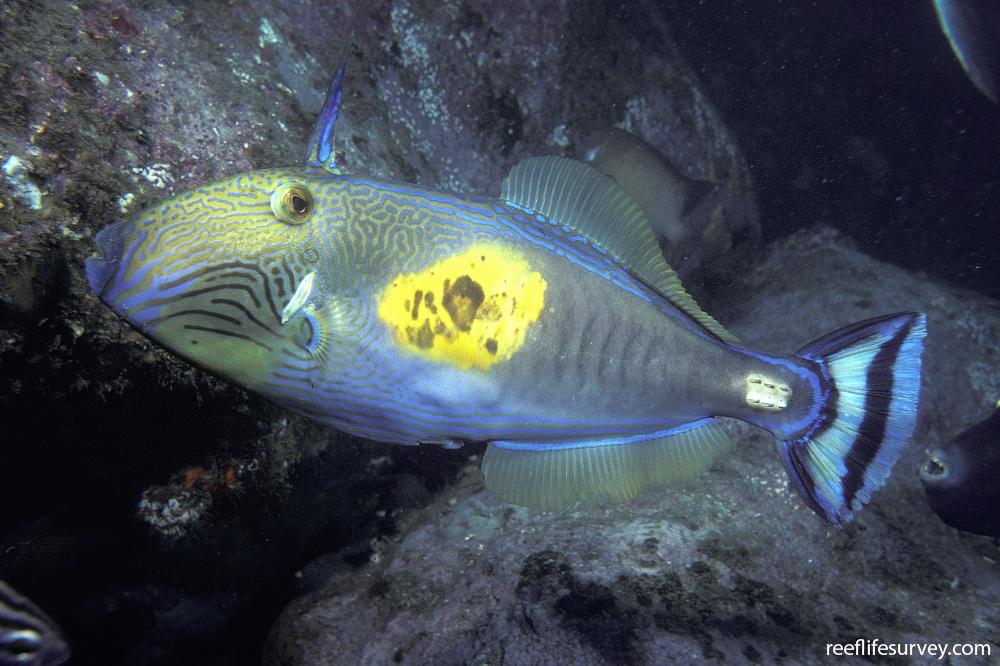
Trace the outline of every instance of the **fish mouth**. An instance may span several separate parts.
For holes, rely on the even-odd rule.
[[[947,466],[943,456],[940,450],[935,450],[929,454],[927,458],[921,466],[919,470],[921,478],[926,482],[935,483],[940,482],[947,474]]]
[[[121,260],[126,224],[122,221],[118,221],[102,229],[96,236],[97,253],[85,259],[85,270],[88,283],[92,291],[104,300],[104,293],[112,277],[117,273]]]
[[[961,484],[963,475],[962,455],[955,455],[953,449],[950,453],[940,449],[929,450],[926,457],[919,469],[919,475],[925,489],[947,489]]]

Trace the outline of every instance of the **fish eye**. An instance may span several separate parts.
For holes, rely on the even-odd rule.
[[[285,184],[280,186],[272,193],[271,200],[272,212],[283,222],[290,224],[301,224],[306,221],[312,211],[313,205],[312,197],[308,189],[300,184]]]
[[[938,459],[933,458],[927,462],[924,468],[926,473],[931,476],[943,476],[946,472],[946,466]]]
[[[946,459],[939,449],[930,453],[920,469],[921,476],[929,480],[942,479],[948,475],[949,471]]]
[[[294,193],[290,193],[286,197],[286,203],[289,203],[291,208],[296,215],[306,214],[308,205],[305,199],[299,195]]]

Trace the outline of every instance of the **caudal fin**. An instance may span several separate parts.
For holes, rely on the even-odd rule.
[[[872,493],[884,484],[915,427],[920,387],[921,354],[926,330],[926,316],[920,313],[902,313],[870,319],[842,328],[807,345],[798,352],[799,356],[817,363],[828,387],[817,417],[805,434],[796,439],[781,441],[782,456],[786,469],[803,499],[816,512],[834,524],[845,525],[870,500]]]

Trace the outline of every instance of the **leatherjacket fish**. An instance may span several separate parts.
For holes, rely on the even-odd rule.
[[[988,536],[1000,537],[1000,512],[996,509],[1000,503],[1000,419],[1000,402],[998,402],[990,416],[966,429],[940,447],[929,451],[919,471],[928,504],[945,523],[961,530]]]
[[[787,471],[806,504],[835,525],[847,522],[885,481],[915,426],[925,317],[918,313],[891,314],[848,326],[783,357],[747,349],[693,301],[664,259],[646,215],[618,184],[587,164],[560,157],[533,157],[513,167],[496,198],[474,198],[344,173],[334,165],[332,139],[343,79],[342,64],[309,142],[305,166],[252,171],[187,191],[98,232],[98,253],[86,260],[88,283],[101,300],[146,336],[192,363],[289,408],[358,437],[402,444],[488,442],[482,466],[488,488],[503,501],[553,510],[584,500],[627,500],[649,487],[685,480],[705,470],[731,443],[715,417],[737,418],[774,432]]]
[[[60,627],[41,608],[0,579],[0,666],[58,666],[67,662],[71,655],[71,649]]]

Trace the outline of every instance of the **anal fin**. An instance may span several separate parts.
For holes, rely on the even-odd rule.
[[[703,419],[667,430],[636,437],[568,443],[562,446],[516,442],[494,442],[488,446],[482,465],[487,487],[499,499],[513,504],[553,511],[561,510],[579,501],[607,500],[624,502],[653,487],[686,481],[707,470],[716,458],[731,447],[731,440],[713,419]]]

